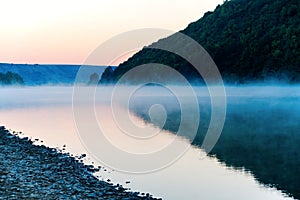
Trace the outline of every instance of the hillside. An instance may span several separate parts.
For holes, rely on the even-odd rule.
[[[42,65],[34,64],[36,65],[28,64],[14,64],[0,63],[0,73],[4,74],[10,71],[17,74],[22,78],[25,85],[43,85],[48,84],[53,85],[64,84],[69,85],[74,83],[77,73],[81,65]],[[94,71],[96,66],[85,66],[85,72],[88,73],[90,67],[91,69],[91,73]],[[99,76],[101,75],[105,68],[104,66],[98,66],[97,69]],[[87,84],[88,80],[83,79],[83,83],[85,81]],[[89,73],[87,76],[89,78]],[[83,76],[86,76],[84,73]]]
[[[189,36],[195,40],[205,48],[211,56],[217,65],[225,81],[229,83],[241,83],[257,81],[271,81],[276,80],[289,83],[300,82],[300,0],[231,0],[216,8],[213,12],[208,12],[199,20],[188,25],[188,27],[180,32]],[[183,59],[168,52],[148,48],[144,48],[125,62],[119,65],[116,70],[107,69],[100,82],[103,83],[114,83],[126,72],[136,66],[148,63],[159,63],[167,65],[174,68],[192,82],[201,82],[199,75],[192,66]],[[170,40],[172,37],[163,40]]]
[[[0,85],[22,85],[24,84],[24,80],[23,79],[19,74],[10,72],[10,71],[5,72],[7,73],[1,73],[0,71]]]

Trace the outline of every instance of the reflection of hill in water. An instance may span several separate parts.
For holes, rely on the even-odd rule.
[[[300,132],[299,134],[300,126],[300,101],[299,97],[268,97],[264,98],[242,97],[229,97],[228,100],[226,121],[222,134],[210,155],[216,157],[227,165],[237,169],[244,168],[252,173],[259,182],[265,185],[275,187],[298,199],[300,198],[300,186],[299,182],[300,178]],[[163,98],[156,98],[155,103],[163,103],[168,113],[168,117],[164,128],[174,132],[176,132],[180,123],[180,111],[178,102],[175,106],[171,103],[174,99],[170,97]],[[200,103],[201,117],[200,126],[196,137],[192,143],[200,147],[207,130],[210,116],[210,111],[208,101],[205,103]],[[146,120],[149,120],[147,113],[151,105],[153,105],[153,100],[142,100],[144,105],[138,103],[132,106],[133,111]],[[199,101],[206,102],[203,99]],[[193,114],[191,113],[191,121]]]

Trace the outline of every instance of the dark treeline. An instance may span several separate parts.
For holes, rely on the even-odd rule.
[[[23,79],[19,74],[8,71],[9,72],[3,73],[0,72],[0,85],[23,85],[24,83]]]
[[[225,1],[223,5],[217,7],[214,12],[208,12],[199,20],[188,25],[188,27],[181,32],[191,37],[204,47],[215,61],[225,81],[232,83],[241,83],[255,81],[270,81],[270,79],[276,79],[288,83],[300,82],[300,20],[300,0],[232,0],[230,1]],[[159,63],[167,65],[177,70],[189,80],[195,82],[199,77],[199,75],[192,66],[183,59],[171,53],[155,49],[145,48],[123,63],[114,71],[108,67],[101,80],[100,83],[114,83],[126,72],[136,66],[149,63]],[[183,43],[181,48],[188,48],[188,44]],[[172,36],[162,40],[171,40]]]

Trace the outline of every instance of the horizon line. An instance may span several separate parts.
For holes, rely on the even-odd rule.
[[[6,64],[7,65],[51,65],[68,66],[83,66],[100,67],[109,67],[109,66],[113,67],[117,67],[119,66],[113,65],[103,65],[87,64],[79,64],[65,63],[61,64],[57,63],[14,63],[4,62],[0,62],[0,65]]]

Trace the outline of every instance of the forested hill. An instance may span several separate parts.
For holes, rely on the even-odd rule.
[[[3,73],[0,72],[0,86],[7,85],[22,85],[24,84],[24,80],[23,79],[19,74],[8,71],[9,72]]]
[[[55,84],[73,84],[74,80],[75,80],[76,74],[80,66],[62,65],[48,65],[26,64],[16,64],[4,63],[0,63],[0,72],[3,73],[7,73],[8,71],[19,74],[23,79],[25,85],[32,85]]]
[[[230,1],[225,1],[223,5],[219,6],[212,12],[208,12],[199,20],[188,25],[188,27],[181,32],[191,37],[204,47],[215,61],[225,81],[231,83],[242,83],[256,81],[264,81],[277,80],[285,82],[300,82],[300,0],[232,0]],[[191,81],[197,80],[199,76],[197,72],[184,60],[169,53],[164,51],[145,48],[126,61],[113,71],[108,67],[101,80],[100,83],[114,83],[125,73],[130,69],[141,64],[152,63],[159,63],[167,65],[176,69]]]
[[[45,84],[54,85],[73,85],[76,79],[77,73],[81,66],[79,65],[68,65],[52,64],[48,65],[42,64],[43,65],[35,64],[20,64],[0,63],[0,71],[3,75],[3,80],[8,72],[13,72],[11,73],[18,74],[23,79],[24,85],[28,85],[32,86],[39,85],[47,85]],[[85,71],[80,73],[82,77],[77,77],[79,81],[84,83],[88,83],[90,75],[97,71],[98,76],[102,76],[101,75],[106,67],[107,66],[85,66]],[[0,82],[1,84],[1,79]]]

